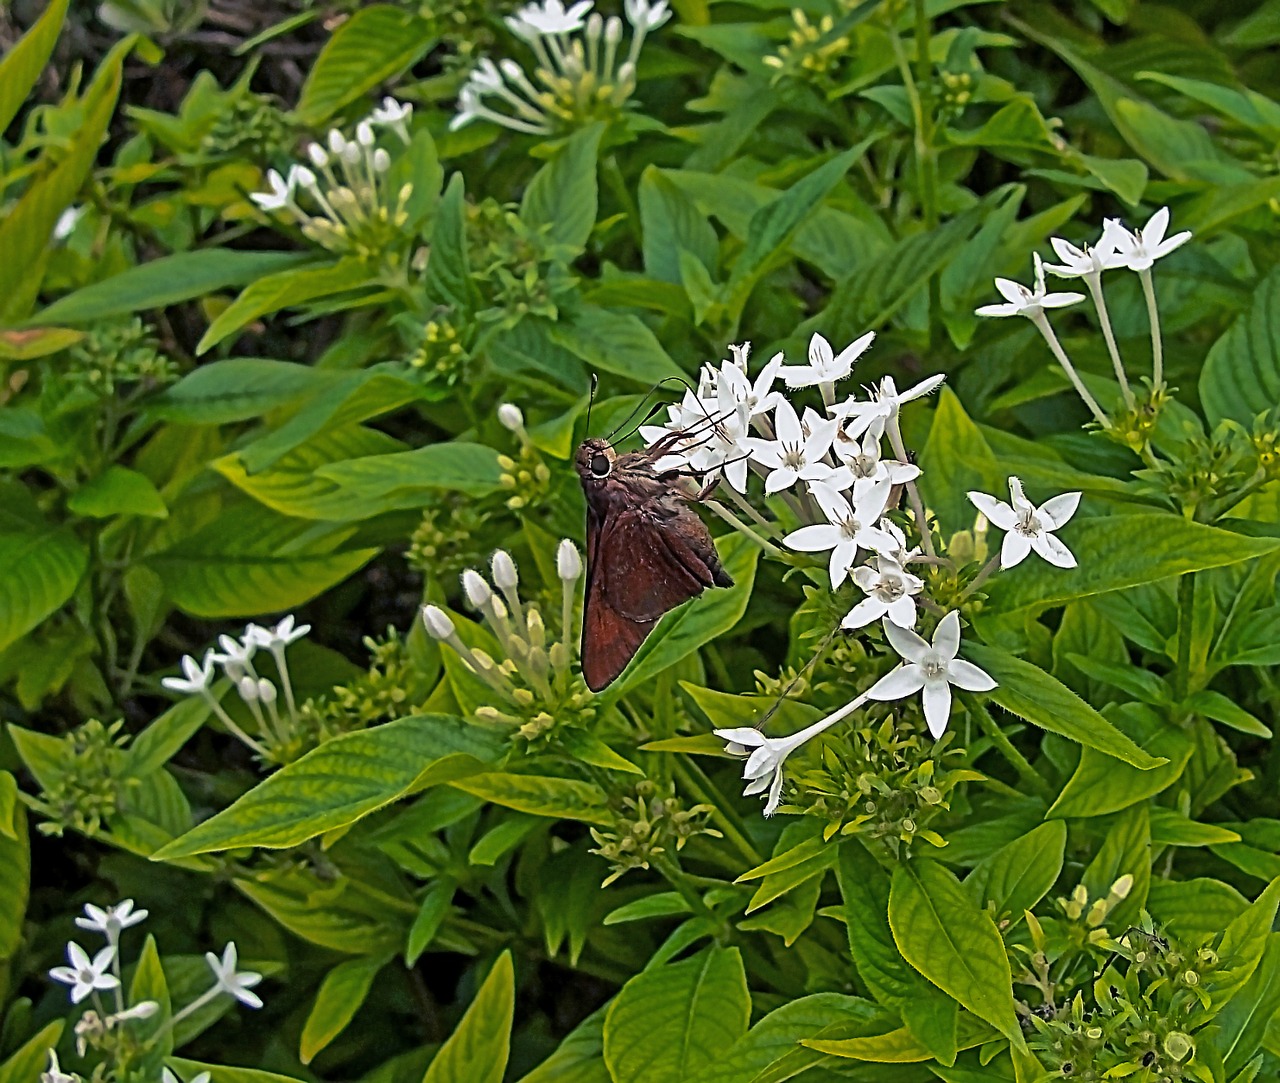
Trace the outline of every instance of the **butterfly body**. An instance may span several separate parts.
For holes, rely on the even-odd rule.
[[[598,692],[618,677],[662,615],[713,586],[732,587],[733,581],[723,568],[707,527],[689,505],[693,497],[682,488],[678,472],[658,472],[653,466],[667,450],[660,444],[646,450],[618,455],[606,440],[588,439],[579,447],[575,462],[587,501],[586,589],[581,650],[583,676],[589,688]]]

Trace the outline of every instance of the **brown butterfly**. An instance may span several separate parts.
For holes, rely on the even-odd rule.
[[[585,682],[592,691],[600,691],[620,675],[662,615],[712,586],[731,587],[734,582],[722,567],[707,526],[688,505],[697,498],[680,488],[680,471],[657,472],[654,465],[688,434],[674,433],[645,450],[618,455],[606,439],[586,439],[578,448],[575,464],[585,492],[587,507],[585,603],[580,658]]]

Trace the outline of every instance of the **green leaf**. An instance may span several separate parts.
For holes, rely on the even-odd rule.
[[[469,312],[475,291],[467,253],[465,181],[462,172],[455,172],[450,180],[434,218],[430,254],[424,288],[430,298],[460,310],[462,315]]]
[[[453,716],[430,714],[407,717],[362,731],[337,736],[267,778],[227,808],[151,855],[155,861],[248,846],[287,848],[337,828],[344,827],[410,793],[478,771],[501,753],[501,743],[490,733]]]
[[[78,516],[103,519],[121,515],[132,515],[150,518],[163,519],[168,517],[168,509],[163,498],[150,479],[135,470],[112,464],[101,474],[82,485],[67,499],[67,509]]]
[[[0,264],[0,322],[16,320],[26,315],[42,281],[46,247],[59,216],[78,195],[92,171],[102,141],[113,114],[121,85],[123,59],[131,44],[128,38],[107,53],[80,103],[84,116],[56,166],[34,181],[0,221],[0,252],[6,254]]]
[[[1280,877],[1276,877],[1251,905],[1228,925],[1218,946],[1219,965],[1204,977],[1204,986],[1212,1001],[1211,1016],[1222,1010],[1249,981],[1262,958],[1270,937],[1280,901]]]
[[[989,913],[978,910],[953,874],[936,862],[915,860],[903,863],[894,870],[889,902],[889,919],[895,942],[906,960],[928,979],[1019,1047],[1024,1045],[1012,998],[1012,980],[1004,943]]]
[[[666,615],[641,646],[623,674],[602,694],[612,701],[627,691],[649,682],[664,670],[730,629],[740,620],[750,599],[760,550],[753,542],[738,533],[716,541],[723,565],[734,581],[734,587],[710,589],[700,597]]]
[[[1124,898],[1113,900],[1115,904],[1107,919],[1112,925],[1122,929],[1127,924],[1137,920],[1145,905],[1151,882],[1151,850],[1148,805],[1138,803],[1115,817],[1095,857],[1085,869],[1080,880],[1092,900],[1108,898],[1118,880],[1126,876],[1132,877],[1131,886]]]
[[[605,1009],[601,1008],[589,1016],[562,1040],[554,1053],[521,1079],[518,1083],[613,1083],[602,1059]]]
[[[1193,571],[1239,563],[1279,550],[1280,541],[1269,538],[1252,538],[1215,527],[1194,523],[1172,513],[1143,513],[1131,515],[1114,515],[1071,522],[1060,535],[1075,555],[1080,567],[1064,571],[1041,561],[1027,561],[990,584],[988,610],[1005,613],[1022,608],[1044,609],[1076,599],[1139,586]]]
[[[590,823],[609,823],[613,819],[607,807],[608,795],[599,787],[586,782],[549,776],[515,774],[504,772],[471,773],[450,783],[455,788],[487,801],[533,815],[563,819],[572,819]]]
[[[146,411],[155,418],[190,425],[217,425],[259,418],[270,410],[296,403],[332,382],[334,374],[297,363],[255,358],[236,358],[204,363],[147,403]]]
[[[14,119],[39,79],[55,48],[68,8],[69,0],[51,0],[39,18],[0,60],[0,132],[6,130]]]
[[[161,308],[208,295],[220,290],[249,283],[305,262],[310,255],[290,252],[259,252],[212,248],[178,253],[153,260],[76,290],[39,311],[28,323],[85,325],[123,314]]]
[[[46,1025],[22,1045],[0,1065],[0,1083],[31,1083],[49,1068],[49,1051],[55,1048],[65,1027],[65,1020],[57,1019]]]
[[[633,921],[691,913],[692,908],[688,901],[676,891],[651,894],[618,907],[603,918],[602,925],[607,926]]]
[[[1208,689],[1203,689],[1186,698],[1184,705],[1199,714],[1237,730],[1254,736],[1269,738],[1273,735],[1271,729],[1252,714],[1221,693]]]
[[[202,726],[211,713],[208,703],[195,696],[183,699],[158,717],[137,735],[128,747],[126,755],[129,773],[132,777],[144,777],[163,768],[169,761]]]
[[[295,608],[349,576],[377,554],[375,549],[342,550],[343,544],[355,527],[321,524],[284,517],[269,509],[247,503],[225,509],[213,522],[147,556],[145,564],[159,574],[173,603],[190,614],[205,617],[241,617]]]
[[[945,384],[941,389],[926,443],[921,453],[922,474],[920,484],[927,507],[937,515],[944,536],[963,529],[972,529],[976,512],[965,494],[971,490],[998,492],[1007,476],[978,427],[969,417],[957,396]]]
[[[422,1083],[501,1083],[508,1059],[515,998],[514,976],[511,955],[508,950],[498,957],[485,981],[454,1032],[446,1041],[432,1061]]]
[[[839,1040],[809,1039],[801,1041],[804,1046],[830,1055],[875,1063],[919,1063],[932,1059],[933,1054],[918,1040],[908,1028],[901,1029],[878,1035]],[[957,1049],[964,1050],[987,1044],[997,1038],[997,1032],[987,1023],[967,1013],[959,1016],[960,1025],[957,1030]]]
[[[714,1064],[721,1054],[746,1032],[750,1014],[750,1000],[741,956],[736,948],[713,947],[689,959],[648,969],[628,980],[609,1007],[604,1026],[604,1059],[614,1083],[683,1083],[700,1078],[700,1071]]]
[[[408,68],[433,48],[437,40],[430,21],[390,4],[376,4],[361,7],[336,30],[314,61],[301,92],[296,112],[300,123],[307,128],[320,128],[344,106],[362,98],[370,91]]]
[[[194,1080],[200,1073],[208,1072],[210,1076],[210,1083],[301,1083],[297,1078],[252,1068],[207,1063],[169,1056],[165,1063],[179,1072],[184,1080]]]
[[[406,966],[412,967],[424,951],[429,947],[450,909],[456,888],[455,882],[447,877],[439,877],[429,885],[421,900],[419,909],[409,930],[404,957]]]
[[[1164,761],[1154,758],[1063,684],[1039,667],[1016,657],[997,647],[971,642],[965,645],[965,655],[998,682],[997,688],[987,694],[1000,706],[1048,731],[1070,739],[1145,771],[1158,766]]]
[[[154,1072],[159,1070],[163,1058],[172,1053],[174,1045],[173,1031],[169,1024],[171,1013],[171,996],[155,938],[149,934],[137,962],[129,989],[128,1003],[135,1005],[145,1000],[157,1002],[159,1010],[148,1019],[135,1021],[130,1028],[130,1033],[145,1049],[140,1066]],[[157,1043],[147,1050],[146,1045],[152,1042]]]
[[[995,916],[1009,915],[1012,924],[1022,919],[1024,911],[1031,910],[1051,890],[1062,870],[1067,834],[1065,825],[1060,820],[1042,824],[1026,835],[1007,844],[978,863],[964,881],[964,888],[979,907],[993,902]],[[1115,764],[1108,756],[1107,762]]]
[[[1251,429],[1255,415],[1274,408],[1280,397],[1280,269],[1279,265],[1257,284],[1249,309],[1238,316],[1227,331],[1210,347],[1200,374],[1199,393],[1208,419],[1212,425],[1228,417]]]
[[[88,564],[88,554],[84,545],[68,527],[55,525],[43,519],[34,501],[22,485],[14,483],[0,486],[0,567],[5,571],[0,577],[0,651],[9,646],[55,611],[71,598]]]
[[[1129,703],[1108,714],[1119,730],[1131,738],[1135,744],[1153,757],[1168,761],[1149,770],[1144,770],[1126,763],[1117,763],[1114,757],[1087,747],[1083,749],[1076,769],[1049,811],[1047,817],[1080,817],[1108,815],[1161,792],[1180,778],[1192,754],[1193,744],[1188,734],[1160,714],[1140,704]]]
[[[4,830],[0,832],[0,867],[6,871],[0,879],[0,997],[6,994],[7,963],[15,957],[23,941],[23,924],[29,898],[31,865],[30,845],[25,807],[19,802],[11,800],[17,794],[13,776],[7,772],[2,772],[0,778],[8,779],[6,791],[10,796],[6,803]]]
[[[1223,1055],[1229,1078],[1237,1071],[1242,1071],[1246,1062],[1259,1050],[1271,1020],[1280,1008],[1280,934],[1273,933],[1268,936],[1263,956],[1247,984],[1227,1004],[1217,1018],[1221,1036],[1215,1044]]]
[[[616,313],[602,308],[588,307],[576,311],[569,319],[557,321],[550,329],[550,339],[586,363],[590,369],[617,374],[648,387],[673,377],[683,382],[687,379],[682,369],[668,355],[650,329],[636,315]]]
[[[85,337],[83,332],[57,327],[34,327],[28,329],[0,330],[0,361],[24,361],[50,356],[80,342]],[[11,404],[8,410],[16,410]]]
[[[945,1064],[954,1063],[957,1051],[958,1006],[954,1000],[910,967],[897,948],[889,922],[890,876],[859,842],[841,844],[836,874],[844,902],[846,927],[850,948],[859,975],[876,1001],[897,1010],[916,1042]]]
[[[317,475],[369,500],[386,500],[389,506],[419,507],[440,490],[452,490],[479,497],[499,490],[502,471],[498,463],[498,451],[486,445],[456,441],[430,445],[410,451],[364,457],[319,467]]]
[[[714,227],[689,196],[656,166],[648,165],[642,174],[638,186],[638,203],[643,239],[644,267],[650,278],[679,284],[683,279],[680,263],[682,251],[688,253],[705,271],[715,268],[718,260],[719,240]]]
[[[299,1059],[307,1065],[346,1028],[364,1002],[375,978],[387,961],[386,956],[372,956],[339,963],[325,975],[304,1025],[300,1041]]]
[[[202,354],[262,316],[269,315],[286,308],[297,307],[314,300],[331,297],[374,284],[375,280],[370,266],[360,259],[348,258],[335,263],[287,270],[256,279],[211,324],[197,346],[196,354]]]
[[[538,171],[528,185],[521,203],[520,216],[526,224],[536,229],[543,228],[551,241],[565,246],[576,253],[584,249],[595,224],[598,206],[597,159],[605,125],[600,121],[580,130],[568,139],[551,160]]]

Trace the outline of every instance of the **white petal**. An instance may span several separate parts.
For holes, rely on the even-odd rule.
[[[809,364],[814,370],[824,372],[829,369],[834,358],[834,352],[830,344],[822,335],[815,333],[811,338],[808,348],[808,356]]]
[[[783,542],[790,548],[804,552],[819,552],[833,549],[838,543],[843,534],[839,527],[829,524],[815,524],[800,528],[785,537]]]
[[[869,597],[864,599],[852,608],[842,621],[841,627],[851,630],[863,627],[879,619],[886,614],[887,608],[881,601],[873,597]]]
[[[778,441],[783,444],[790,445],[800,444],[803,440],[804,436],[799,418],[789,401],[782,399],[775,410],[774,418],[775,430]]]
[[[769,790],[769,794],[764,807],[764,816],[772,816],[776,811],[780,802],[780,797],[783,780],[783,776],[780,769],[774,777],[773,782]]]
[[[934,633],[932,643],[933,649],[941,656],[948,661],[956,657],[960,642],[960,619],[958,610],[951,610],[941,619]]]
[[[772,494],[791,487],[796,481],[798,476],[795,470],[788,467],[780,467],[769,474],[765,482],[765,490],[767,494]]]
[[[917,618],[917,608],[915,600],[909,595],[904,595],[887,606],[887,614],[893,624],[901,628],[910,629],[914,628]]]
[[[988,317],[1009,317],[1022,315],[1022,306],[1011,304],[990,304],[978,307],[975,311],[976,315]]]
[[[932,736],[936,739],[940,738],[947,728],[951,709],[952,696],[949,684],[944,680],[928,682],[924,685],[923,705],[926,722]]]
[[[932,649],[924,639],[913,631],[899,627],[886,619],[883,626],[885,634],[894,650],[903,658],[910,662],[918,663],[931,653]]]
[[[1010,505],[987,494],[975,491],[971,491],[967,494],[969,499],[982,514],[993,524],[1001,530],[1011,530],[1018,521],[1018,517]]]
[[[1038,302],[1042,308],[1056,308],[1065,307],[1085,300],[1085,295],[1073,292],[1045,294]]]
[[[1070,492],[1049,499],[1036,510],[1037,517],[1046,524],[1046,529],[1055,530],[1067,523],[1076,512],[1082,496],[1081,492]]]
[[[923,670],[920,666],[908,664],[895,668],[875,683],[865,694],[870,699],[878,701],[894,701],[910,696],[923,687],[925,683]]]
[[[996,687],[997,683],[990,675],[976,665],[963,659],[957,658],[948,663],[947,671],[948,679],[954,685],[962,689],[975,692],[988,691]]]
[[[1158,248],[1167,230],[1170,217],[1169,207],[1164,206],[1154,213],[1142,229],[1142,239],[1144,246],[1150,249]]]
[[[1022,562],[1031,551],[1032,546],[1030,539],[1019,531],[1011,530],[1005,535],[1001,552],[1001,569],[1007,569],[1013,567]]]
[[[1042,533],[1031,540],[1031,545],[1037,554],[1050,563],[1057,567],[1067,569],[1077,567],[1076,558],[1064,544],[1052,534]]]
[[[1000,293],[1016,310],[1020,311],[1026,305],[1028,290],[1019,283],[1007,279],[996,277],[993,282]]]
[[[945,382],[946,376],[943,372],[926,378],[908,390],[897,395],[898,403],[904,403],[919,398],[930,393]]]
[[[759,730],[753,727],[736,727],[738,728],[717,729],[713,731],[715,735],[727,741],[747,747],[754,747],[764,743],[765,737]]]

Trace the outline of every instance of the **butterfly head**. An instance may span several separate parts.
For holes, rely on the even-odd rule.
[[[607,440],[596,438],[590,438],[583,441],[577,452],[575,466],[583,481],[603,481],[612,473],[616,457],[615,451]]]

